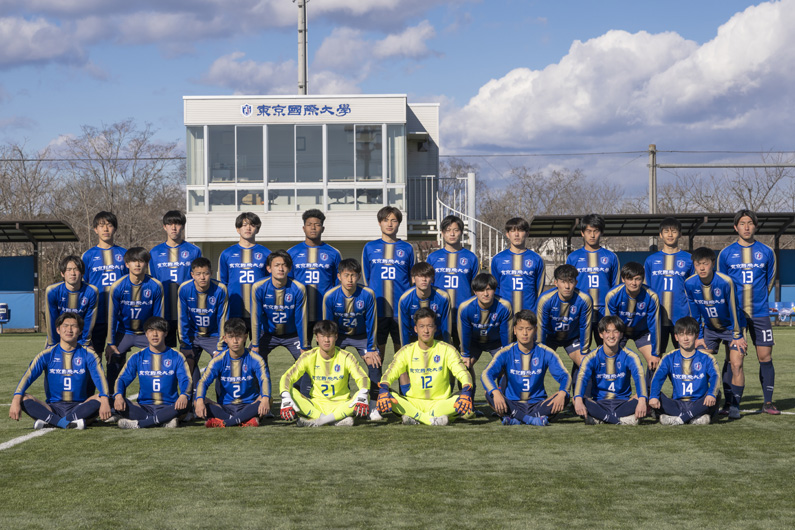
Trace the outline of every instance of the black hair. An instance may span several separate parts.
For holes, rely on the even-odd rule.
[[[554,279],[564,281],[571,281],[576,282],[577,277],[579,273],[578,269],[573,265],[569,264],[565,264],[557,267],[554,271]]]
[[[714,264],[716,260],[716,256],[715,252],[711,249],[707,247],[699,247],[693,251],[692,256],[693,263],[707,259],[710,260]]]
[[[81,277],[85,271],[85,266],[82,260],[79,256],[73,255],[67,255],[60,260],[58,267],[59,267],[59,271],[63,274],[65,273],[69,263],[73,262],[79,270]]]
[[[597,228],[603,234],[606,225],[604,217],[598,214],[593,213],[587,215],[582,218],[580,224],[580,229],[583,233],[587,227]]]
[[[248,336],[248,329],[245,322],[242,318],[231,318],[225,322],[223,330],[225,335],[236,336],[234,337]]]
[[[246,221],[257,229],[257,233],[262,225],[262,223],[258,215],[252,212],[243,212],[236,217],[235,224],[235,228],[242,228],[244,221]]]
[[[325,335],[325,336],[338,334],[338,326],[335,321],[327,320],[321,320],[316,322],[313,328],[313,334],[318,335]]]
[[[200,256],[195,259],[191,262],[191,272],[198,268],[208,268],[211,272],[212,268],[212,264],[210,260],[204,256]]]
[[[145,248],[141,247],[134,247],[127,250],[124,256],[125,263],[129,263],[135,261],[141,261],[148,264],[151,258],[150,254]]]
[[[623,334],[626,328],[625,324],[621,318],[615,315],[607,315],[600,320],[598,324],[598,331],[600,334],[606,332],[609,325],[613,325],[615,329],[619,331]]]
[[[319,219],[322,226],[324,224],[326,217],[321,210],[317,209],[311,209],[304,212],[302,216],[302,220],[305,224],[308,219],[313,218]]]
[[[459,217],[455,215],[447,215],[442,221],[440,225],[440,230],[443,232],[447,230],[452,224],[456,224],[463,233],[464,229],[464,224],[463,220]]]
[[[420,319],[427,318],[432,318],[435,325],[436,321],[436,315],[432,309],[428,308],[421,308],[415,312],[412,318],[416,325]]]
[[[145,321],[143,327],[145,332],[151,329],[157,330],[168,334],[169,326],[168,322],[165,318],[157,316],[152,316]]]
[[[434,278],[435,274],[435,268],[430,264],[426,262],[418,262],[411,268],[410,272],[410,276],[413,277],[417,276]]]
[[[58,316],[55,322],[55,327],[57,328],[61,326],[66,319],[72,319],[77,321],[77,327],[82,330],[84,325],[84,321],[81,315],[77,313],[71,312],[64,312]]]
[[[164,214],[162,222],[164,226],[172,224],[176,224],[180,225],[184,227],[186,223],[186,218],[185,214],[178,210],[170,210]]]
[[[631,279],[637,276],[644,278],[645,276],[645,271],[644,266],[637,262],[628,262],[622,266],[620,274],[622,279]]]
[[[277,258],[282,258],[287,266],[288,269],[292,269],[293,263],[291,256],[283,249],[280,249],[275,251],[268,255],[267,260],[267,266],[270,267],[273,261]]]
[[[528,322],[532,327],[537,327],[537,317],[534,312],[528,309],[518,311],[513,318],[513,326],[516,326],[520,320]]]
[[[733,226],[737,227],[742,217],[749,217],[752,221],[755,226],[758,225],[758,219],[756,214],[753,210],[747,209],[741,209],[735,214],[734,219]]]
[[[681,234],[682,229],[682,225],[680,221],[673,217],[665,217],[661,222],[659,228],[659,232],[662,233],[664,229],[670,229],[672,228],[677,230]]]
[[[681,335],[698,335],[699,331],[699,326],[698,321],[694,318],[690,316],[686,316],[676,321],[674,328],[674,333]]]
[[[363,274],[362,273],[362,267],[356,259],[352,258],[346,258],[341,261],[338,267],[338,272],[341,273],[344,271],[350,271],[354,272],[359,275]]]
[[[491,274],[486,272],[481,272],[474,277],[471,283],[471,288],[473,292],[480,292],[485,290],[489,288],[495,290],[496,290],[498,286],[498,282],[495,277]]]
[[[116,230],[118,227],[118,221],[116,215],[111,212],[105,211],[101,211],[94,216],[92,223],[92,228],[97,228],[100,223],[104,221],[112,225]]]
[[[521,217],[515,217],[508,220],[505,225],[505,232],[506,234],[514,230],[524,231],[526,233],[530,231],[530,226],[527,220]]]
[[[377,214],[377,219],[379,223],[387,219],[390,214],[394,214],[398,222],[398,223],[402,223],[403,217],[402,213],[397,207],[391,206],[385,206],[379,210]]]

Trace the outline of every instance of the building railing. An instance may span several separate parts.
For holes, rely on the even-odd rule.
[[[502,232],[496,228],[467,214],[460,210],[452,207],[437,199],[436,204],[438,222],[448,215],[456,215],[465,222],[464,241],[470,245],[470,249],[477,255],[483,269],[487,271],[492,258],[498,253],[506,248],[506,242]],[[438,236],[441,246],[441,232]]]

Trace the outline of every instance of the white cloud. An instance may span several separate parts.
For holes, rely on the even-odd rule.
[[[792,113],[788,94],[795,77],[795,71],[788,67],[795,61],[795,0],[787,0],[750,7],[721,26],[713,40],[700,46],[674,33],[651,34],[610,31],[586,42],[574,41],[566,57],[542,70],[518,68],[488,82],[461,108],[448,113],[443,121],[447,149],[541,149],[603,147],[623,147],[656,141],[685,148],[708,133],[714,142],[753,140],[757,149],[761,142],[790,142],[767,133],[774,121],[791,131]]]
[[[251,60],[244,60],[245,52],[235,52],[216,59],[200,81],[206,84],[223,87],[233,90],[237,94],[284,94],[297,93],[297,69],[295,61],[286,61],[281,63],[265,62],[261,63]]]
[[[429,21],[425,20],[418,25],[408,28],[399,34],[390,35],[375,44],[373,51],[374,55],[378,58],[400,57],[421,58],[430,54],[426,41],[434,37],[435,33],[434,28]]]
[[[85,53],[79,46],[70,39],[66,31],[41,18],[30,20],[20,18],[6,17],[0,19],[0,68],[6,68],[23,64],[53,62],[58,62],[82,65],[85,61]]]

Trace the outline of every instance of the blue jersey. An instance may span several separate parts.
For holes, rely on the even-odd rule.
[[[744,246],[736,242],[723,249],[718,256],[717,271],[727,275],[734,281],[736,294],[740,308],[747,317],[768,317],[769,313],[768,297],[776,276],[776,260],[775,255],[771,248],[756,240],[751,246]]]
[[[305,303],[305,288],[300,282],[288,278],[285,286],[281,288],[274,286],[272,278],[269,277],[256,283],[252,290],[251,315],[252,347],[258,347],[260,337],[264,334],[279,336],[297,334],[302,350],[309,349],[310,338],[307,333],[307,309]]]
[[[294,246],[287,251],[292,259],[293,265],[289,273],[290,277],[297,280],[305,286],[307,310],[309,321],[314,322],[322,319],[323,307],[323,298],[327,291],[338,284],[337,273],[342,254],[335,248],[325,243],[319,246],[308,246],[304,241]]]
[[[93,285],[97,288],[99,296],[98,301],[96,323],[103,324],[107,322],[108,314],[108,299],[110,289],[113,283],[129,272],[123,259],[127,249],[115,245],[107,250],[96,246],[90,249],[82,255],[85,270],[83,278],[83,282]]]
[[[658,295],[660,303],[660,321],[662,326],[671,326],[681,318],[689,315],[689,309],[684,287],[685,280],[695,273],[691,256],[688,252],[681,250],[673,254],[670,254],[660,251],[648,257],[645,262],[645,282]]]
[[[338,285],[327,292],[323,299],[323,319],[334,321],[338,326],[338,334],[350,337],[358,337],[366,335],[367,339],[367,351],[376,351],[377,322],[376,299],[374,292],[369,288],[357,285],[353,295],[348,297],[342,287]]]
[[[659,356],[659,340],[660,336],[659,311],[659,301],[657,295],[647,285],[641,285],[638,293],[634,298],[629,294],[625,285],[621,285],[611,290],[606,297],[605,315],[616,315],[623,321],[626,328],[623,336],[634,339],[645,334],[650,334],[652,349],[652,355]]]
[[[219,259],[218,280],[227,286],[229,298],[229,318],[250,318],[251,289],[255,283],[268,276],[266,266],[267,258],[270,252],[266,247],[257,244],[250,248],[245,248],[236,244],[223,251]]]
[[[545,265],[543,259],[536,253],[529,249],[518,254],[507,249],[495,255],[491,262],[491,273],[498,281],[497,295],[511,303],[514,314],[523,309],[536,310],[538,297],[542,291],[545,279]]]
[[[431,253],[427,258],[427,262],[435,268],[435,276],[433,284],[436,288],[445,290],[451,301],[454,314],[462,303],[472,297],[471,282],[479,270],[479,262],[477,257],[472,251],[465,249],[455,252],[451,252],[442,248]]]
[[[149,263],[149,270],[151,275],[162,283],[164,296],[164,318],[170,321],[178,320],[178,289],[181,284],[191,279],[190,271],[192,261],[201,256],[201,248],[188,242],[184,242],[173,248],[165,242],[154,247],[150,252],[151,259]]]
[[[413,248],[409,243],[401,240],[391,243],[379,239],[365,243],[361,262],[365,284],[373,290],[376,295],[377,303],[377,311],[379,318],[388,317],[398,319],[398,303],[401,296],[410,286],[410,271],[415,263]]]
[[[128,274],[112,284],[109,296],[108,335],[107,340],[108,344],[116,345],[116,334],[127,334],[144,335],[143,323],[152,316],[163,316],[162,286],[159,281],[146,274],[140,284],[133,284]]]
[[[699,338],[704,338],[704,328],[708,327],[717,332],[731,331],[734,339],[742,338],[743,317],[740,312],[733,282],[729,276],[715,272],[709,284],[704,284],[698,275],[693,275],[686,280],[685,287],[692,317],[699,321],[700,327]]]
[[[29,386],[44,372],[44,387],[47,403],[70,402],[82,402],[89,398],[88,391],[88,383],[90,378],[99,392],[99,396],[108,396],[108,387],[97,354],[79,345],[75,350],[65,350],[58,344],[46,349],[35,357],[18,384],[14,395],[24,395]]]
[[[494,300],[489,308],[481,308],[475,295],[462,304],[458,310],[457,321],[460,343],[462,357],[470,357],[470,352],[473,344],[486,344],[499,342],[503,346],[507,346],[511,339],[511,323],[513,312],[510,303],[499,297],[495,296]]]
[[[220,385],[216,385],[217,397],[217,402],[222,405],[235,404],[249,404],[261,398],[269,398],[271,389],[268,370],[263,357],[247,349],[241,357],[234,358],[228,348],[211,360],[203,373],[196,390],[196,398],[205,398],[207,391],[216,379],[220,381]]]
[[[536,343],[528,354],[520,349],[518,343],[513,343],[497,352],[482,374],[481,380],[485,391],[490,397],[499,387],[499,381],[504,374],[507,378],[507,386],[503,394],[508,400],[529,403],[534,403],[542,401],[548,397],[545,388],[544,380],[547,369],[559,385],[559,390],[567,393],[571,380],[567,369],[555,352],[546,346]]]
[[[605,305],[605,297],[609,291],[620,283],[620,265],[616,254],[611,251],[601,247],[595,251],[588,251],[584,247],[572,252],[567,258],[566,263],[574,266],[578,269],[577,288],[584,292],[589,294],[593,302],[594,312],[594,318],[603,313]]]
[[[90,344],[92,331],[97,317],[98,291],[96,287],[85,282],[81,282],[81,288],[76,291],[70,291],[64,281],[47,287],[45,295],[47,303],[46,319],[47,345],[51,346],[59,343],[60,338],[55,325],[56,320],[61,314],[69,312],[78,314],[83,318],[84,324],[79,343],[85,346]]]
[[[148,347],[135,353],[129,357],[116,381],[114,396],[119,395],[124,396],[128,387],[137,377],[139,384],[137,403],[147,405],[173,405],[182,394],[189,399],[192,387],[190,371],[185,357],[179,352],[168,347],[164,353],[155,353]]]
[[[583,359],[577,378],[575,390],[575,397],[592,397],[597,400],[610,399],[619,399],[628,400],[632,395],[631,379],[634,379],[635,392],[639,398],[647,398],[643,366],[638,355],[628,349],[622,348],[614,355],[607,355],[602,345],[598,349],[589,354]],[[592,384],[592,396],[584,396],[590,380]]]
[[[537,315],[538,319],[538,342],[549,346],[552,341],[562,343],[578,339],[582,354],[590,350],[592,315],[592,301],[589,295],[575,288],[569,300],[563,300],[560,296],[556,287],[543,293],[539,299]]]
[[[414,330],[413,316],[420,308],[430,308],[436,316],[436,328],[435,339],[451,344],[452,316],[450,299],[445,291],[431,287],[431,295],[426,299],[421,299],[415,287],[411,287],[401,297],[399,303],[399,329],[401,337],[401,344],[409,344],[417,340],[418,336]]]
[[[193,279],[185,282],[180,286],[178,294],[179,302],[178,311],[179,339],[186,349],[192,347],[193,337],[209,337],[218,338],[217,351],[221,349],[222,343],[223,327],[226,321],[228,312],[228,299],[226,287],[221,283],[211,279],[210,284],[204,292],[198,290]]]
[[[685,401],[696,400],[708,395],[716,398],[716,393],[721,387],[720,370],[715,356],[696,349],[691,356],[687,357],[682,354],[681,350],[677,349],[666,354],[658,365],[651,383],[650,398],[659,399],[662,388],[666,378],[670,378],[672,385],[672,399]]]

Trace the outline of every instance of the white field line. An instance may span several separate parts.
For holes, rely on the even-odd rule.
[[[15,438],[4,443],[0,444],[0,451],[8,449],[14,446],[29,440],[49,433],[56,430],[55,428],[47,428],[36,431],[30,433],[20,437]]]

